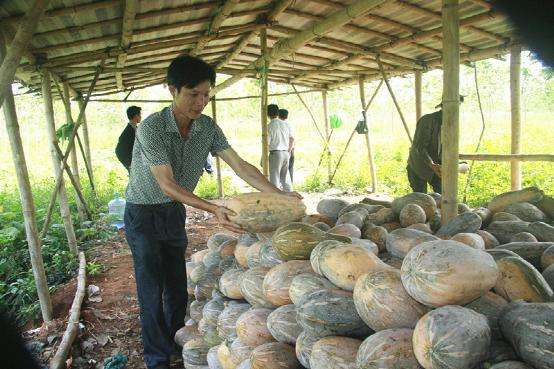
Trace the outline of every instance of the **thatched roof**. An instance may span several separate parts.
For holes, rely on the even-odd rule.
[[[223,1],[197,0],[161,0],[157,1],[115,0],[53,0],[41,20],[16,75],[27,86],[39,90],[41,77],[39,66],[49,67],[56,77],[68,81],[74,93],[85,93],[94,76],[96,68],[104,58],[104,67],[94,90],[94,94],[103,94],[163,83],[165,70],[172,58],[185,51],[196,54],[218,68],[218,72],[243,77],[255,77],[261,66],[260,29],[266,26],[268,46],[273,52],[269,65],[269,80],[324,89],[334,88],[345,84],[362,74],[369,80],[380,77],[376,58],[378,54],[385,68],[392,76],[440,67],[442,42],[441,0],[339,0],[227,0]],[[504,53],[514,40],[513,28],[504,16],[491,9],[491,5],[486,0],[460,0],[461,61],[479,60]],[[0,6],[0,21],[8,39],[12,38],[19,21],[32,4],[33,0],[4,0]]]

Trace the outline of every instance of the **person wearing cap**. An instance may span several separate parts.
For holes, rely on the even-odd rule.
[[[432,187],[434,192],[442,194],[441,175],[442,163],[441,159],[442,151],[441,137],[442,117],[442,103],[435,107],[441,110],[422,116],[418,121],[409,154],[407,169],[407,175],[410,186],[413,192],[427,193],[428,184]],[[464,101],[464,97],[460,95],[460,103]]]
[[[141,108],[137,106],[130,106],[126,111],[128,119],[128,123],[123,131],[119,137],[115,152],[118,159],[125,168],[129,171],[131,166],[133,148],[134,146],[135,136],[137,127],[141,120]]]

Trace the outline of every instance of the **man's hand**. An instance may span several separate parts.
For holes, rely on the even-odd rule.
[[[237,215],[233,211],[227,208],[222,206],[218,206],[213,212],[217,219],[220,225],[229,230],[238,233],[244,233],[244,229],[235,223],[231,222],[228,217],[230,215]]]
[[[432,165],[431,163],[431,168],[436,175],[440,178],[442,175],[441,166],[442,165],[433,163]]]
[[[288,196],[297,198],[302,200],[303,198],[298,192],[294,191],[288,192],[284,192],[284,191],[280,193],[287,196]]]

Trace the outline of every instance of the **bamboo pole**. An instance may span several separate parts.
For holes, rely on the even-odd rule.
[[[74,127],[65,152],[61,159],[62,167],[66,166],[70,151],[75,143],[75,137],[77,133],[77,130],[82,122],[85,110],[101,70],[104,64],[104,61],[102,61],[90,85],[86,96],[81,109],[77,120]],[[57,177],[55,187],[49,202],[43,228],[41,232],[41,235],[43,238],[46,233],[50,223],[53,209],[55,202],[57,193],[60,187],[61,177]],[[76,192],[78,187],[74,186],[76,190]],[[87,214],[89,218],[90,220],[90,214]],[[72,176],[69,177],[73,178]]]
[[[415,70],[415,102],[416,122],[418,122],[419,121],[422,115],[422,71],[417,70],[416,72]]]
[[[369,130],[369,125],[367,122],[367,109],[365,109],[366,105],[365,96],[364,81],[364,77],[360,75],[359,80],[359,91],[360,99],[362,110],[363,118],[366,123],[367,127],[367,131],[364,135],[366,144],[371,180],[371,192],[375,194],[377,186],[377,181],[375,165],[373,155],[371,142]]]
[[[218,193],[218,198],[221,198],[220,199],[224,197],[224,190],[222,181],[221,166],[220,160],[219,156],[216,156],[216,173],[217,177]],[[217,125],[217,117],[216,102],[215,98],[212,98],[211,101],[212,114],[212,118]]]
[[[58,154],[57,148],[57,141],[53,106],[50,73],[46,68],[42,70],[43,81],[42,86],[42,92],[49,143],[52,162],[55,177],[61,177],[61,182],[58,197],[60,211],[68,242],[69,248],[75,255],[78,255],[77,243],[68,200],[65,184]]]
[[[92,165],[92,161],[90,143],[90,139],[86,114],[83,114],[82,124],[83,130],[83,136],[85,155],[85,160],[87,163],[90,172],[89,175],[91,182],[93,193],[95,193],[94,174]],[[79,110],[81,110],[83,106],[83,101],[82,96],[79,96],[77,101],[78,101]]]
[[[41,251],[41,243],[38,234],[38,230],[35,207],[22,143],[13,94],[11,88],[11,84],[7,84],[1,88],[4,96],[3,108],[7,134],[10,143],[13,161],[16,169],[16,175],[20,196],[28,246],[33,274],[40,304],[43,321],[48,323],[52,318],[52,306]],[[6,60],[4,56],[6,55],[5,47],[0,36],[0,60]]]
[[[71,171],[78,189],[82,192],[81,180],[80,179],[79,168],[77,156],[77,149],[76,145],[73,145],[73,148],[70,152],[70,163]],[[69,92],[68,87],[65,81],[62,86],[63,90],[63,94],[62,98],[64,102],[66,117],[66,122],[72,125],[74,124],[71,112],[71,102],[69,96]],[[76,200],[77,208],[78,215],[80,220],[83,221],[87,218],[85,213],[83,201],[77,196]]]
[[[460,61],[459,38],[459,0],[442,0],[443,28],[443,72],[442,123],[441,137],[442,145],[442,203],[441,208],[443,224],[456,216],[458,211],[458,168],[459,146],[459,67]]]
[[[227,0],[219,7],[218,7],[214,16],[207,28],[203,36],[199,39],[197,43],[191,51],[191,55],[195,55],[199,53],[211,40],[213,40],[222,24],[230,15],[233,10],[239,2],[239,0]]]
[[[298,92],[294,84],[290,84],[299,99],[305,108],[308,112],[311,118],[313,124],[324,143],[326,142],[326,138],[325,137],[321,131],[318,125],[314,115],[311,110],[302,97]]]
[[[30,5],[28,13],[24,17],[19,26],[11,43],[4,56],[3,61],[0,67],[0,105],[1,107],[6,95],[7,87],[11,86],[17,69],[20,63],[21,57],[28,46],[41,17],[49,3],[49,0],[35,0],[32,5]]]
[[[520,112],[521,102],[521,87],[520,83],[521,69],[521,46],[514,46],[511,48],[510,67],[510,74],[511,118],[511,154],[519,154],[521,151],[521,135],[522,131],[521,126],[521,116]],[[511,161],[511,190],[519,190],[522,186],[522,181],[521,164],[517,159]]]
[[[69,317],[66,329],[62,337],[59,347],[50,363],[50,369],[66,369],[66,360],[71,348],[79,330],[79,324],[81,308],[85,295],[86,289],[86,260],[84,252],[80,251],[79,254],[79,264],[76,293],[69,312]]]
[[[412,142],[412,138],[406,121],[403,114],[400,106],[397,100],[388,80],[387,74],[385,72],[379,56],[377,58],[377,62],[379,66],[380,72],[390,94],[392,99],[401,119],[404,128],[410,141],[411,144]]]
[[[515,160],[520,161],[535,161],[554,162],[554,154],[523,154],[517,153],[519,154],[459,154],[460,161],[461,160],[490,161],[511,161]]]
[[[331,184],[331,161],[332,159],[330,147],[330,135],[329,131],[330,125],[328,112],[327,90],[321,91],[323,108],[324,119],[325,125],[324,123],[326,142],[326,149],[323,150],[326,152],[327,158],[327,165],[328,183]]]
[[[267,55],[267,32],[265,28],[260,31],[260,41],[262,57],[264,61],[260,74],[261,88],[261,120],[262,142],[262,165],[263,173],[266,177],[269,176],[269,154],[268,131],[267,113],[268,99],[268,87],[267,72],[268,64],[265,58]]]
[[[119,46],[124,52],[117,56],[116,66],[120,68],[124,68],[127,58],[127,51],[131,44],[133,36],[133,30],[138,7],[138,0],[125,0],[121,30],[121,36]],[[116,84],[119,90],[124,90],[124,88],[122,72],[117,71],[115,74]]]

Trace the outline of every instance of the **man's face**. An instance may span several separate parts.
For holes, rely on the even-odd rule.
[[[139,114],[134,116],[132,120],[132,123],[133,121],[134,125],[136,125],[140,123],[142,119],[141,120],[141,116],[140,112]]]
[[[174,98],[175,106],[180,113],[193,120],[198,118],[201,114],[203,110],[208,103],[210,98],[209,94],[211,89],[210,81],[204,81],[191,89],[184,86],[177,93],[177,89],[173,86],[170,86],[170,91]]]

